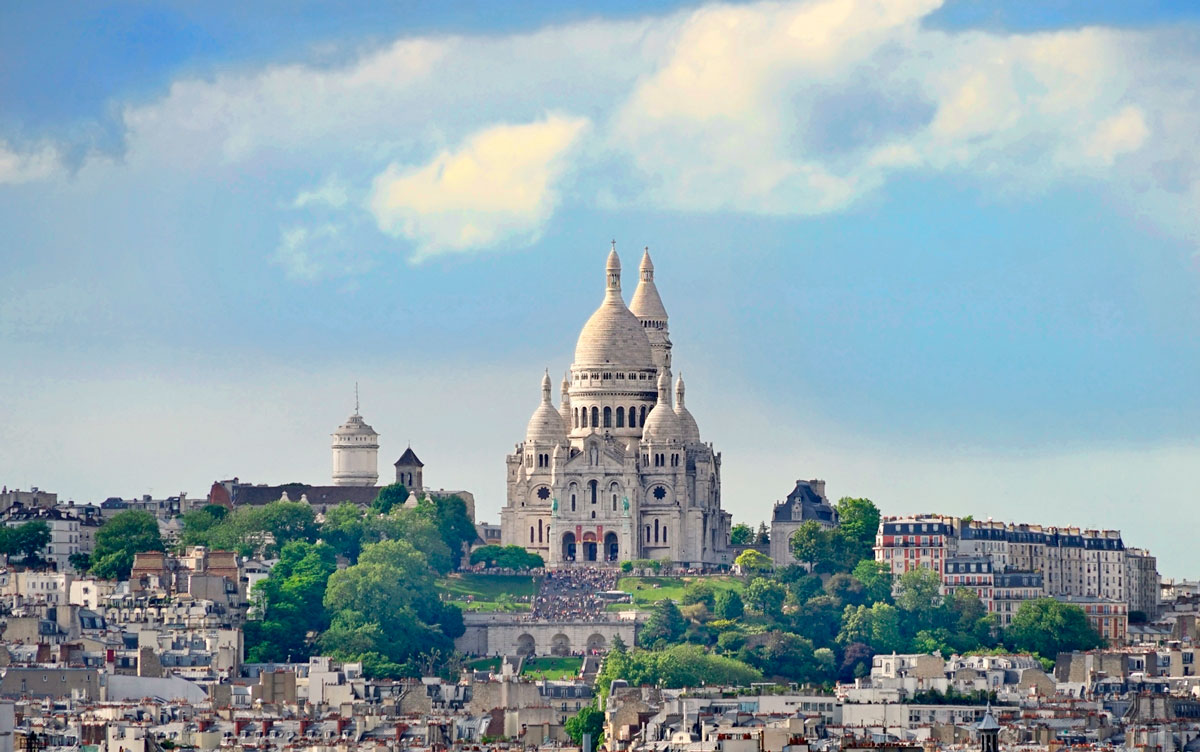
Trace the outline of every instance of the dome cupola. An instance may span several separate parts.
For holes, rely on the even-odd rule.
[[[681,428],[680,421],[671,405],[670,390],[670,380],[667,372],[663,369],[658,376],[658,400],[655,406],[648,415],[643,430],[643,441],[662,442],[681,439]]]
[[[675,388],[676,402],[674,410],[679,420],[681,439],[686,443],[699,443],[701,439],[698,424],[690,412],[685,406],[685,388],[681,373],[677,380]]]
[[[621,266],[614,244],[606,264],[606,290],[603,302],[585,324],[578,339],[575,354],[575,367],[596,367],[634,369],[650,369],[655,367],[650,342],[639,319],[626,306],[622,297],[620,284]]]
[[[541,402],[531,417],[527,427],[526,442],[542,444],[556,444],[567,441],[567,434],[562,415],[554,407],[551,401],[551,381],[547,370],[542,380],[542,395]]]

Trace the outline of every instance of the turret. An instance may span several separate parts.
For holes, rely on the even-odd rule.
[[[355,392],[356,398],[355,411],[332,435],[332,481],[334,486],[374,486],[378,479],[378,462],[379,436],[370,425],[366,424],[359,412],[357,386]]]
[[[656,367],[669,370],[671,366],[671,345],[669,337],[668,316],[654,281],[654,267],[647,247],[644,252],[640,267],[640,280],[631,300],[630,309],[639,320],[648,337]]]
[[[680,439],[686,443],[697,443],[701,441],[697,422],[685,405],[685,387],[681,373],[677,380],[675,388],[676,402],[674,409],[680,423]]]

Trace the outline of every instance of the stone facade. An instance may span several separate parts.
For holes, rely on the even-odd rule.
[[[685,388],[681,377],[671,390],[671,345],[666,313],[655,286],[653,266],[647,251],[641,263],[641,280],[628,309],[621,295],[621,265],[614,249],[607,262],[605,300],[582,329],[569,375],[562,381],[560,406],[552,405],[549,373],[543,377],[541,402],[528,423],[525,439],[507,459],[507,503],[501,513],[502,540],[542,555],[549,566],[568,566],[575,563],[612,564],[625,560],[654,558],[689,566],[722,566],[732,564],[729,543],[731,516],[720,508],[720,454],[701,440],[697,423],[684,404]]]
[[[770,539],[770,555],[775,566],[780,567],[799,563],[791,551],[790,538],[805,522],[814,521],[826,528],[836,527],[839,521],[837,511],[829,502],[825,492],[825,480],[812,479],[807,481],[797,479],[795,487],[785,500],[775,504],[772,516]]]
[[[627,646],[635,645],[635,622],[628,620],[612,620],[600,622],[563,622],[547,620],[532,621],[525,617],[502,614],[464,614],[466,631],[455,642],[456,649],[468,654],[481,655],[566,655],[607,651],[618,634]]]

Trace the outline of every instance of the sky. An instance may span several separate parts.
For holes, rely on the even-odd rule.
[[[631,294],[642,247],[650,247],[692,413],[723,457],[723,499],[736,520],[757,524],[800,478],[825,478],[831,496],[870,496],[886,514],[937,512],[1044,524],[1120,528],[1127,544],[1152,549],[1165,576],[1197,576],[1187,531],[1200,525],[1200,11],[1194,3],[809,0],[726,4],[623,0],[586,7],[561,2],[325,3],[49,3],[0,6],[0,483],[94,503],[110,496],[204,494],[214,480],[328,483],[330,432],[352,412],[358,382],[363,416],[381,433],[381,475],[411,443],[432,486],[473,491],[481,517],[496,520],[504,498],[504,456],[522,437],[546,368],[558,379],[569,366],[580,327],[603,298],[604,259],[614,238]]]

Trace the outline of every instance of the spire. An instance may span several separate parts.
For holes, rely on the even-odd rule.
[[[545,371],[542,381],[542,402],[546,404],[551,404],[551,380],[548,373],[548,367]]]
[[[620,282],[621,270],[620,260],[615,248],[615,239],[612,242],[612,248],[608,256],[606,266],[606,290],[610,295],[614,293],[619,295],[621,288]]]
[[[666,369],[660,369],[657,385],[658,391],[658,404],[670,406],[670,380],[669,375]]]
[[[648,246],[644,247],[644,254],[639,267],[641,275],[641,280],[646,281],[653,281],[654,270],[654,266],[649,253]]]
[[[569,402],[569,391],[570,383],[568,374],[564,373],[560,389],[562,398],[564,402]]]
[[[684,407],[685,387],[681,372],[677,379],[675,388],[676,400],[678,407]]]
[[[359,416],[359,389],[358,382],[355,382],[355,410],[354,414]]]

